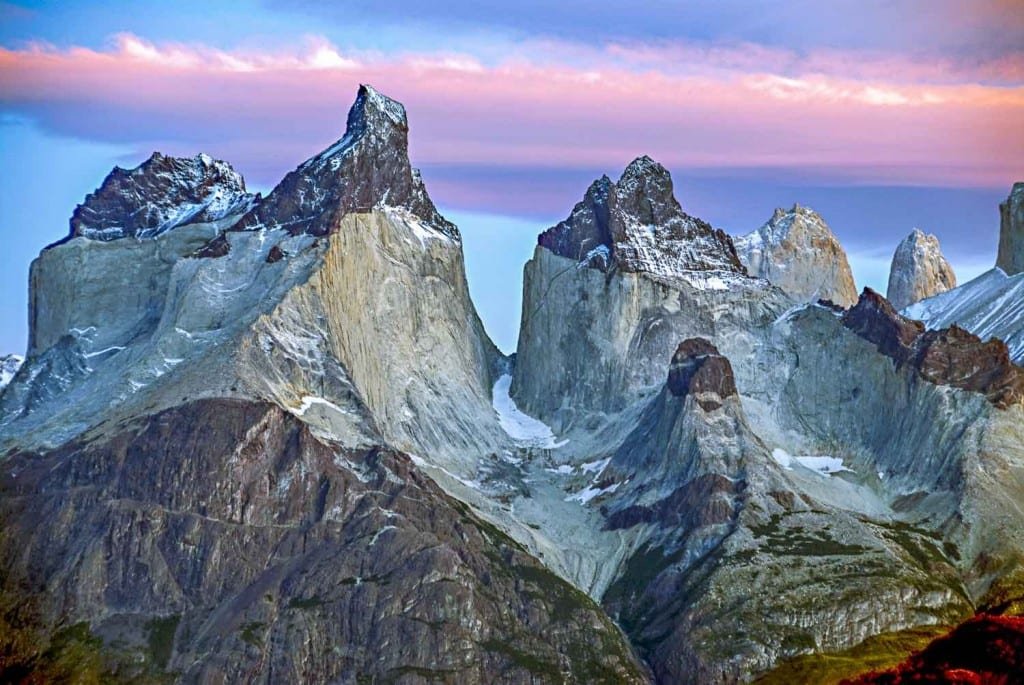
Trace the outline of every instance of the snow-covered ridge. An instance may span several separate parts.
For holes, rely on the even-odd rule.
[[[244,179],[226,163],[202,153],[191,158],[175,158],[155,152],[148,160],[130,170],[115,167],[96,191],[87,196],[84,202],[76,208],[70,220],[72,237],[80,236],[95,240],[106,241],[129,237],[152,238],[176,227],[193,223],[211,223],[233,216],[239,216],[250,209],[259,198],[246,192]]]
[[[914,304],[901,311],[905,316],[922,321],[928,328],[937,329],[957,325],[985,340],[997,337],[1007,344],[1012,359],[1019,364],[1024,363],[1024,273],[1008,276],[997,267],[958,287]]]

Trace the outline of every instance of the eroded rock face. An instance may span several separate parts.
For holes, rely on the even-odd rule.
[[[549,571],[506,536],[443,492],[403,454],[384,448],[346,449],[315,436],[300,419],[271,404],[234,400],[194,401],[132,422],[98,440],[77,440],[51,452],[7,454],[0,470],[0,517],[5,539],[20,541],[0,547],[0,595],[7,599],[29,588],[48,588],[35,599],[44,624],[61,627],[88,621],[86,632],[105,641],[118,670],[103,682],[162,677],[181,682],[410,682],[411,676],[465,683],[601,682],[642,683],[647,678],[621,633],[589,598]],[[17,667],[17,655],[5,654],[5,666]]]
[[[246,192],[244,180],[228,163],[200,154],[193,158],[174,158],[155,151],[150,158],[138,167],[128,170],[117,167],[108,175],[98,190],[87,196],[84,202],[75,209],[70,221],[71,237],[83,236],[95,240],[108,241],[127,237],[148,238],[185,224],[213,222],[245,212],[257,201],[258,197]]]
[[[996,266],[1002,269],[1009,276],[1024,272],[1024,182],[1017,182],[1013,186],[1007,200],[1000,204],[1000,236]]]
[[[997,407],[1005,408],[1024,400],[1024,370],[1011,362],[1006,344],[996,338],[984,343],[976,336],[956,326],[926,332],[923,323],[899,315],[887,300],[869,288],[865,288],[858,303],[843,316],[843,324],[858,335],[875,344],[880,351],[900,364],[909,364],[919,372],[922,378],[939,385],[947,385],[983,394]]]
[[[343,138],[287,175],[259,206],[239,222],[238,229],[285,228],[293,235],[303,233],[322,237],[332,231],[344,215],[386,206],[406,209],[434,229],[455,240],[460,239],[457,228],[440,215],[427,194],[419,172],[411,167],[408,156],[408,123],[404,106],[366,85],[362,85],[348,115],[346,131]]]
[[[616,183],[604,176],[593,183],[567,219],[541,234],[538,240],[539,245],[557,255],[574,260],[588,267],[607,271],[613,269],[642,273],[669,281],[688,278],[701,279],[719,274],[727,279],[745,276],[730,236],[685,213],[674,196],[671,176],[663,166],[645,156],[631,162]]]
[[[828,300],[845,307],[850,306],[857,301],[857,293],[852,274],[843,248],[821,216],[809,208],[796,204],[790,210],[776,209],[771,219],[759,229],[735,241],[740,259],[750,274],[767,279],[794,297],[807,301]]]
[[[897,310],[901,310],[921,300],[952,289],[956,287],[956,278],[952,268],[942,254],[938,240],[934,235],[926,234],[915,228],[897,247],[891,263],[887,292],[887,298]]]

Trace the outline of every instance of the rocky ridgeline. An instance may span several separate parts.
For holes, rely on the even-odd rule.
[[[1024,369],[1012,363],[1006,344],[996,338],[983,343],[980,338],[956,326],[945,329],[927,331],[922,323],[900,315],[886,299],[869,288],[865,288],[857,304],[843,315],[843,325],[876,345],[881,352],[901,364],[906,364],[917,370],[921,377],[931,382],[983,394],[995,405],[1002,408],[1021,403],[1024,398]]]
[[[915,228],[897,247],[891,263],[886,297],[897,310],[901,310],[919,301],[955,288],[957,283],[955,273],[941,251],[938,239]]]
[[[71,238],[81,236],[94,240],[109,241],[128,237],[150,238],[182,225],[215,222],[242,214],[258,201],[258,197],[246,192],[244,180],[228,163],[200,154],[193,158],[174,158],[155,151],[150,158],[138,167],[128,170],[117,167],[107,176],[98,190],[88,195],[83,203],[76,208],[71,218]]]
[[[857,302],[857,293],[852,273],[845,253],[839,242],[821,216],[809,208],[797,204],[787,211],[777,207],[770,220],[760,228],[736,241],[737,252],[750,274],[767,279],[794,297],[805,301],[828,300],[845,307]]]

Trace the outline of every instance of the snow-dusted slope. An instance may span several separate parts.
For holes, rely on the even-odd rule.
[[[951,266],[942,254],[938,240],[934,235],[926,234],[915,228],[897,247],[892,260],[888,282],[887,297],[895,308],[899,310],[921,300],[949,290],[956,287],[956,277]]]
[[[1019,364],[1024,362],[1024,272],[1009,277],[998,267],[952,290],[918,302],[903,310],[905,316],[922,321],[930,328],[944,328],[955,324],[977,335],[984,340],[999,338],[1007,344],[1011,357]]]
[[[0,357],[0,389],[2,389],[11,382],[24,361],[21,356],[12,354]]]

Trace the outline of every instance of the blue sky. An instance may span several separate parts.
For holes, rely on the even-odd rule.
[[[523,263],[532,253],[537,233],[565,216],[593,178],[605,173],[615,177],[634,156],[649,154],[671,168],[684,209],[738,235],[759,227],[778,205],[807,204],[822,213],[849,252],[858,284],[883,289],[892,249],[915,226],[938,235],[962,282],[993,264],[998,228],[997,204],[1024,172],[1024,13],[1014,0],[906,2],[898,0],[753,3],[736,0],[622,3],[566,2],[349,2],[339,7],[299,0],[204,2],[171,3],[55,2],[0,2],[0,230],[5,245],[0,276],[0,352],[25,349],[28,264],[42,247],[66,235],[68,216],[114,165],[134,166],[154,151],[192,155],[203,150],[233,163],[256,189],[267,190],[287,171],[337,138],[357,83],[369,81],[406,104],[410,114],[412,162],[421,168],[434,200],[463,231],[470,287],[488,330],[506,352],[515,348]]]

